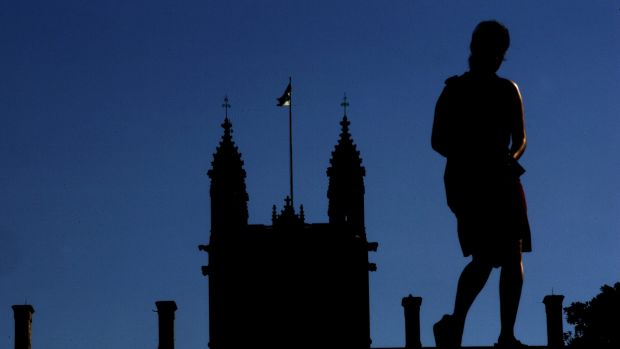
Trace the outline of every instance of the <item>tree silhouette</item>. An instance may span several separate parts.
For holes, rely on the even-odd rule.
[[[569,332],[565,333],[566,344],[571,347],[586,348],[619,348],[620,346],[620,307],[620,281],[612,287],[604,284],[601,288],[601,293],[597,295],[591,300],[584,303],[580,302],[574,302],[569,306],[563,309],[567,316],[567,323],[574,325],[574,333]]]

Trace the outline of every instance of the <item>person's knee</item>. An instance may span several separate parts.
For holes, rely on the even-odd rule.
[[[522,254],[520,246],[515,246],[515,247],[508,250],[506,255],[505,258],[504,266],[515,267],[521,268],[522,260]]]
[[[510,276],[507,275],[518,275],[521,280],[523,277],[523,272],[521,252],[507,255],[501,267],[502,271],[502,275]]]
[[[477,254],[472,256],[472,259],[471,264],[477,268],[477,269],[486,271],[487,270],[490,272],[493,268],[494,264],[493,263],[493,259],[489,256],[482,254]]]

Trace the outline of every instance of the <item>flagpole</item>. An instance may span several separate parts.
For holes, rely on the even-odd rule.
[[[289,159],[290,167],[289,165],[290,175],[290,193],[291,207],[294,207],[293,184],[293,150],[292,127],[292,83],[292,79],[293,78],[289,77],[289,86],[291,86],[290,96],[289,109]]]

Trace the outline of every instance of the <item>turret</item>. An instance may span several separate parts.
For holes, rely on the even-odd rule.
[[[13,305],[12,308],[14,312],[15,329],[14,344],[14,349],[32,349],[32,343],[31,339],[32,335],[32,315],[34,312],[34,308],[30,305]]]
[[[224,133],[214,155],[214,159],[212,162],[212,168],[208,172],[211,182],[210,194],[211,198],[211,239],[227,231],[236,231],[241,227],[246,226],[248,221],[248,211],[247,206],[248,196],[245,183],[246,172],[243,168],[243,163],[240,152],[232,139],[232,125],[227,116],[222,125]]]
[[[330,161],[330,166],[327,170],[327,174],[329,178],[329,183],[327,195],[329,202],[328,214],[330,223],[339,225],[344,224],[348,225],[358,234],[364,235],[364,195],[365,191],[363,178],[365,175],[365,168],[361,165],[362,161],[360,157],[360,153],[353,142],[349,130],[350,123],[346,115],[346,108],[345,114],[340,124],[342,128],[339,140],[332,153],[332,157]]]
[[[240,153],[232,138],[232,125],[227,115],[222,125],[224,133],[214,155],[211,168],[208,172],[211,182],[210,192],[211,202],[211,233],[208,245],[200,245],[199,249],[209,253],[209,264],[202,267],[202,274],[209,277],[209,316],[210,348],[215,349],[225,348],[227,343],[234,339],[234,326],[231,326],[237,313],[235,309],[238,296],[230,291],[237,288],[235,272],[230,274],[230,270],[239,270],[237,254],[240,247],[239,238],[248,225],[248,210],[247,205],[248,197],[245,181],[246,175]],[[227,114],[230,105],[225,97],[224,106]]]

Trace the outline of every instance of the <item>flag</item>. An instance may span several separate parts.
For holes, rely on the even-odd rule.
[[[281,97],[277,98],[277,106],[290,106],[291,102],[291,82],[289,82],[289,83]]]

